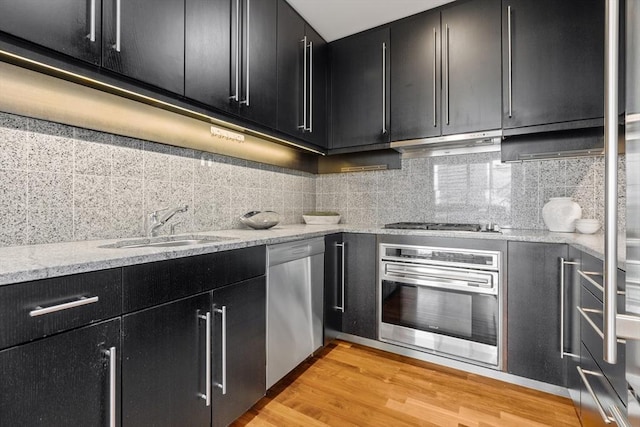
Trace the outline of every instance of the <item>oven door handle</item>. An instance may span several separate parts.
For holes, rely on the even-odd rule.
[[[405,282],[421,286],[448,289],[454,289],[468,292],[481,293],[497,293],[494,279],[492,274],[457,274],[451,271],[444,271],[440,269],[435,269],[420,267],[401,266],[392,264],[386,264],[384,270],[384,279],[395,281]]]

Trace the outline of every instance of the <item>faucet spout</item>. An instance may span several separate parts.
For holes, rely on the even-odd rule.
[[[185,206],[180,206],[169,209],[167,208],[162,209],[151,212],[148,217],[148,223],[147,232],[148,236],[153,237],[157,235],[159,229],[167,223],[172,217],[178,213],[182,213],[188,211],[188,205],[183,205]],[[159,213],[166,210],[167,212],[159,218]]]

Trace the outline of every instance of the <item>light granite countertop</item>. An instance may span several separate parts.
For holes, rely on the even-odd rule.
[[[448,237],[478,239],[489,239],[530,242],[570,244],[580,250],[602,259],[604,251],[603,234],[586,235],[569,233],[556,233],[532,230],[504,230],[500,233],[484,233],[449,231],[388,230],[375,226],[353,226],[342,224],[326,226],[297,224],[279,226],[266,230],[239,229],[193,233],[189,235],[220,237],[221,241],[178,247],[105,248],[104,246],[123,240],[136,240],[134,239],[100,240],[6,247],[0,248],[0,285],[9,284],[104,269],[203,254],[252,246],[274,244],[316,237],[321,237],[332,233],[343,232],[404,235],[408,234],[429,237]],[[619,267],[624,269],[624,238],[620,238]]]

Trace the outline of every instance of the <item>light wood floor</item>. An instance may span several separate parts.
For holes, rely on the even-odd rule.
[[[336,341],[309,360],[271,389],[266,396],[232,426],[385,426],[450,426],[454,427],[525,426],[581,426],[570,400],[491,379],[340,341]]]

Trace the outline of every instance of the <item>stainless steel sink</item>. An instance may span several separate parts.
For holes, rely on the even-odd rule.
[[[129,248],[178,247],[221,242],[224,241],[229,241],[236,240],[238,238],[221,236],[199,235],[184,235],[180,236],[167,236],[151,238],[129,239],[120,241],[110,244],[99,246],[102,248],[126,249]]]

